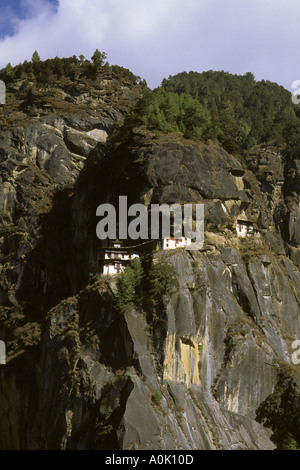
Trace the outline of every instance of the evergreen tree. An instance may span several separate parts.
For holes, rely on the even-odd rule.
[[[134,281],[135,297],[135,301],[136,303],[140,303],[142,301],[143,297],[143,290],[144,284],[143,286],[144,276],[144,272],[140,259],[136,258],[132,261],[130,266],[134,273]]]
[[[1,78],[7,83],[12,82],[16,77],[16,70],[12,67],[11,63],[8,63],[5,68],[2,72],[4,72],[3,75],[1,73]]]
[[[115,297],[115,307],[120,311],[124,311],[128,308],[131,308],[137,303],[141,300],[142,294],[142,282],[144,275],[143,269],[141,263],[139,259],[135,258],[131,263],[119,276],[117,282],[117,289]]]
[[[129,308],[134,306],[135,298],[135,277],[133,269],[128,266],[119,276],[117,282],[117,291],[115,297],[115,306],[119,311],[123,311]]]
[[[25,60],[23,64],[24,68],[26,74],[30,74],[34,72],[34,70],[32,62],[30,61]]]
[[[139,259],[137,258],[133,258],[135,259],[131,262],[130,267],[133,271],[134,275],[134,283],[135,287],[136,287],[141,284],[142,281],[144,277],[144,271],[141,263]]]
[[[14,70],[11,64],[12,63],[8,63],[5,68],[5,72],[7,77],[13,78],[14,74]]]
[[[104,65],[104,61],[106,60],[107,56],[108,55],[104,52],[100,52],[97,48],[91,58],[92,62],[93,62],[94,68],[95,71],[99,71]]]
[[[34,63],[40,62],[40,60],[41,60],[39,55],[37,51],[38,50],[35,50],[32,56],[31,61]]]
[[[57,56],[53,59],[53,71],[57,76],[59,78],[63,75],[64,71],[63,63],[61,59]]]
[[[227,151],[238,152],[249,149],[253,145],[271,142],[278,144],[286,143],[284,132],[288,124],[299,122],[300,113],[291,100],[290,93],[278,84],[263,80],[257,83],[253,74],[248,72],[241,76],[223,72],[208,71],[203,73],[193,72],[183,72],[162,81],[162,88],[170,92],[175,92],[181,95],[185,93],[198,100],[204,108],[211,112],[212,126],[208,126],[205,132],[202,126],[201,131],[203,136],[214,135],[218,138]],[[193,134],[189,124],[182,121],[181,128],[187,127],[188,134]]]
[[[151,297],[155,300],[161,300],[165,295],[169,295],[173,289],[178,287],[179,285],[177,278],[177,273],[175,268],[164,258],[160,258],[156,263],[152,265],[149,275],[150,293]]]

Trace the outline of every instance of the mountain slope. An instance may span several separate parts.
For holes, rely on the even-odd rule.
[[[47,82],[42,68],[34,74],[25,70],[8,85],[7,105],[1,108],[1,129],[0,134],[1,168],[0,206],[1,212],[0,339],[6,342],[7,363],[0,366],[0,448],[9,449],[269,449],[299,446],[299,366],[293,363],[293,341],[300,337],[299,306],[299,160],[287,142],[260,144],[229,153],[215,135],[186,134],[169,116],[169,128],[158,130],[151,120],[143,121],[153,103],[152,94],[140,80],[121,69],[104,66],[96,70],[76,62],[69,74],[55,75]],[[96,208],[105,201],[117,205],[120,195],[128,195],[128,204],[135,203],[203,203],[205,210],[205,240],[200,251],[178,250],[152,253],[144,248],[143,266],[147,281],[153,260],[164,258],[176,268],[178,287],[164,297],[152,299],[146,282],[141,301],[123,312],[116,310],[114,299],[118,285],[115,277],[105,277],[100,273],[104,244],[96,236]],[[247,220],[257,229],[257,236],[239,237],[237,231],[237,222]],[[191,126],[201,127],[202,110],[196,105]],[[150,112],[160,116],[155,106]]]

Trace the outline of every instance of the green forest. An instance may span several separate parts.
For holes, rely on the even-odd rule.
[[[31,60],[13,67],[9,63],[0,73],[0,78],[9,84],[15,80],[34,76],[37,82],[44,86],[51,85],[52,81],[66,77],[75,81],[82,77],[92,79],[103,73],[114,74],[116,78],[122,78],[141,86],[141,96],[128,114],[122,127],[118,132],[119,137],[126,138],[134,128],[140,127],[154,131],[157,135],[180,131],[185,138],[203,141],[215,139],[229,152],[238,154],[259,145],[273,145],[286,147],[292,157],[295,157],[300,149],[300,108],[291,101],[291,93],[283,87],[267,80],[256,81],[251,72],[241,75],[234,75],[225,71],[185,72],[164,79],[159,87],[153,90],[148,87],[146,82],[126,68],[108,63],[106,53],[97,49],[89,61],[83,55],[66,58],[55,58],[42,61],[37,51],[33,53]]]
[[[166,90],[180,94],[188,93],[202,104],[210,113],[212,121],[217,132],[217,136],[223,146],[232,151],[237,151],[243,149],[248,149],[258,144],[290,145],[295,143],[300,144],[300,108],[292,103],[290,92],[277,84],[269,81],[255,81],[253,74],[249,72],[241,76],[223,72],[208,71],[203,73],[191,72],[184,72],[172,77],[163,80],[162,87]]]
[[[127,118],[126,123],[128,127],[141,126],[164,133],[172,131],[181,131],[185,137],[200,140],[217,139],[226,150],[233,153],[238,153],[246,151],[255,146],[264,144],[287,147],[292,155],[297,155],[300,148],[300,108],[292,103],[290,92],[277,84],[267,81],[256,82],[253,75],[249,73],[242,76],[234,75],[222,71],[218,72],[209,71],[201,73],[195,72],[184,72],[172,77],[163,80],[162,85],[153,91],[145,90],[142,97],[135,106]]]
[[[137,84],[141,79],[137,76],[133,74],[130,70],[118,65],[110,65],[107,60],[107,54],[96,49],[90,60],[85,58],[84,55],[74,56],[66,58],[59,58],[58,56],[52,59],[41,60],[37,50],[34,52],[30,61],[25,61],[13,67],[9,62],[4,69],[0,70],[0,79],[8,84],[17,79],[31,78],[34,77],[39,85],[50,85],[55,80],[65,77],[75,81],[81,78],[88,78],[93,79],[100,73],[106,72],[115,74],[116,76],[124,78]]]

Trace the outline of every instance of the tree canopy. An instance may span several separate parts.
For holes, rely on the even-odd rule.
[[[34,52],[30,61],[25,60],[24,62],[12,67],[10,63],[0,71],[0,79],[8,83],[12,82],[15,79],[36,79],[37,83],[47,84],[54,80],[64,77],[73,80],[80,76],[81,77],[94,79],[99,74],[109,72],[119,78],[125,79],[134,84],[139,83],[141,79],[126,68],[115,65],[110,65],[106,60],[107,56],[105,52],[101,52],[97,49],[90,60],[86,60],[83,55],[62,58],[56,57],[51,59],[41,60],[37,51]]]
[[[31,59],[33,63],[40,62],[40,60],[41,60],[39,55],[37,51],[38,50],[35,50],[32,56],[32,59]]]
[[[115,297],[115,306],[117,310],[121,312],[127,310],[125,309],[131,308],[140,301],[141,291],[141,286],[144,276],[144,272],[140,260],[136,258],[128,265],[124,271],[120,273],[117,282],[117,289]]]
[[[173,131],[181,131],[186,138],[205,139],[215,134],[211,117],[210,112],[201,105],[200,102],[187,93],[180,94],[161,89],[152,92],[149,88],[145,88],[142,96],[135,105],[127,117],[125,123],[125,128],[130,129],[141,126],[149,129],[165,133]]]
[[[181,132],[184,137],[204,141],[216,138],[228,152],[239,154],[252,148],[257,145],[268,144],[282,145],[286,147],[293,159],[300,152],[300,106],[293,103],[291,93],[283,87],[267,80],[256,81],[251,71],[241,75],[234,75],[223,71],[183,72],[163,80],[161,86],[154,90],[149,89],[146,82],[126,68],[116,65],[108,65],[106,53],[96,49],[89,61],[83,55],[61,58],[41,60],[37,51],[33,53],[31,61],[25,61],[13,67],[10,63],[0,71],[0,79],[8,84],[21,78],[34,79],[39,83],[46,85],[52,81],[64,77],[74,80],[80,77],[94,80],[99,74],[108,72],[117,77],[132,83],[141,85],[141,97],[133,106],[118,134],[124,140],[135,127],[143,127],[156,133]]]
[[[165,296],[170,294],[174,288],[178,288],[179,284],[177,278],[177,272],[174,266],[168,262],[165,258],[161,258],[156,262],[152,265],[149,274],[149,279],[150,293],[151,297],[155,300],[161,300]]]
[[[211,71],[201,73],[195,72],[183,72],[163,80],[162,85],[163,89],[182,95],[188,93],[210,112],[211,118],[219,140],[229,151],[238,151],[250,148],[255,145],[264,143],[287,144],[287,134],[291,139],[291,127],[298,135],[300,127],[300,111],[292,102],[290,92],[283,87],[275,83],[263,80],[257,82],[251,71],[243,75],[234,75],[223,71],[217,72]]]

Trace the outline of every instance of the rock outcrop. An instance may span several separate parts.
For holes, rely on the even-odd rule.
[[[1,231],[0,238],[0,339],[6,342],[7,363],[0,366],[0,449],[243,449],[273,449],[277,447],[271,434],[278,430],[262,406],[282,384],[282,372],[291,384],[299,384],[299,366],[292,362],[293,342],[300,337],[299,304],[299,166],[285,155],[284,149],[258,148],[247,156],[247,168],[213,141],[206,144],[186,140],[178,132],[157,138],[148,131],[136,130],[130,142],[106,144],[116,123],[121,123],[130,105],[141,93],[138,85],[104,74],[93,83],[75,82],[36,91],[34,106],[29,106],[22,94],[22,83],[14,84],[15,104],[2,109],[0,140],[1,171],[0,192]],[[178,250],[154,253],[153,258],[165,257],[176,269],[179,285],[178,289],[155,305],[132,308],[121,314],[114,308],[115,278],[106,278],[98,271],[104,245],[96,237],[96,207],[103,202],[117,203],[119,195],[127,195],[129,203],[203,203],[205,208],[205,242],[200,251]],[[286,430],[293,432],[300,414],[297,396],[286,410]],[[237,231],[237,220],[250,222],[256,228],[256,236],[239,237]]]

